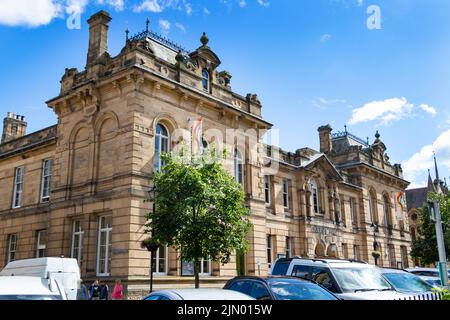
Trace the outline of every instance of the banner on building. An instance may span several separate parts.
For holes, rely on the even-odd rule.
[[[405,193],[401,192],[399,192],[395,194],[395,203],[397,220],[400,221],[404,220],[404,214],[406,207],[406,200]]]

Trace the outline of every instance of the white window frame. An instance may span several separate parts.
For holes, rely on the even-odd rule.
[[[267,205],[271,205],[271,176],[267,175],[264,176],[265,192],[265,204]]]
[[[274,262],[274,254],[273,256],[274,248],[274,236],[272,235],[267,235],[266,239],[267,255],[267,261],[269,273],[271,272],[272,266]]]
[[[99,276],[108,276],[111,274],[107,271],[110,269],[109,261],[110,257],[110,252],[109,248],[111,247],[111,237],[112,226],[104,228],[102,228],[102,219],[111,218],[111,224],[112,222],[112,216],[101,216],[99,218],[98,235],[97,247],[96,270],[96,275]],[[102,273],[99,272],[100,268],[100,262],[101,238],[103,233],[105,234],[106,238],[105,245],[106,249],[105,254],[104,265],[106,272]]]
[[[41,202],[47,202],[50,200],[51,188],[51,182],[52,172],[53,160],[51,159],[45,159],[43,162],[42,172],[41,191]],[[48,184],[47,191],[45,185],[46,181],[48,181]],[[48,171],[46,175],[46,168],[47,164],[49,166],[47,171]]]
[[[317,182],[315,181],[317,180],[312,180],[310,184],[311,188],[311,203],[313,212],[317,214],[320,214],[320,196]]]
[[[46,256],[46,252],[47,243],[41,244],[41,236],[43,232],[47,233],[47,242],[48,240],[48,234],[46,229],[41,230],[37,231],[37,236],[36,253],[36,258],[41,258]],[[44,250],[44,255],[42,256],[41,257],[39,252],[40,250]]]
[[[170,133],[167,127],[163,124],[159,122],[159,123],[156,124],[155,131],[155,136],[154,155],[154,159],[153,163],[154,167],[154,172],[156,173],[161,170],[161,169],[164,165],[164,164],[161,158],[161,154],[170,152]],[[166,131],[167,135],[161,134],[162,133],[157,133],[157,129],[159,125],[160,126]],[[166,144],[166,151],[163,150],[163,143]],[[158,140],[158,151],[157,149],[157,145],[156,141]]]
[[[290,207],[289,202],[290,201],[289,196],[289,186],[290,184],[288,179],[284,179],[283,182],[283,204],[285,209],[289,210]]]
[[[78,220],[77,220],[73,222],[72,240],[71,253],[71,257],[77,259],[79,265],[81,265],[82,259],[83,245],[84,231],[82,227],[82,221]],[[77,256],[74,256],[75,248],[76,240],[75,242],[76,236],[78,236],[78,242],[77,244],[78,252]],[[78,222],[80,224],[80,228],[78,231],[76,228]]]
[[[235,150],[234,161],[234,174],[236,182],[237,182],[242,185],[243,185],[244,181],[244,163],[242,153],[237,149]],[[242,169],[240,170],[239,171],[239,166]]]
[[[13,200],[12,207],[13,209],[18,208],[20,208],[22,204],[23,187],[24,181],[24,166],[20,166],[15,169],[14,183]]]
[[[17,242],[17,234],[12,234],[8,235],[8,246],[7,259],[7,263],[16,260]],[[11,258],[12,254],[14,254],[14,258]],[[13,240],[14,238],[14,242]]]
[[[210,92],[210,88],[211,78],[210,72],[205,68],[203,69],[202,70],[202,87],[203,91],[208,92]],[[206,88],[205,86],[206,83]]]
[[[212,272],[212,263],[211,259],[202,259],[200,262],[200,267],[199,276],[211,276]],[[209,272],[205,272],[204,267],[204,265],[205,261],[208,265]]]
[[[163,246],[165,254],[165,258],[164,267],[165,268],[164,272],[162,272],[159,270],[159,266],[160,254],[161,247],[158,248],[154,255],[155,263],[155,267],[153,271],[153,274],[157,276],[164,276],[168,274],[168,246]]]

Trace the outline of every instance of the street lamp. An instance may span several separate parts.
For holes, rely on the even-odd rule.
[[[378,259],[380,256],[378,250],[377,252],[378,246],[376,239],[376,234],[377,226],[373,221],[370,227],[372,229],[374,238],[373,243],[373,250],[372,256],[374,257],[375,261],[375,265],[378,265]]]
[[[439,201],[435,200],[433,201],[428,201],[428,204],[430,212],[430,217],[431,221],[435,222],[436,234],[438,246],[439,257],[439,261],[438,268],[440,273],[441,285],[448,287],[448,275],[446,262],[446,258],[445,245],[442,224],[442,220]]]

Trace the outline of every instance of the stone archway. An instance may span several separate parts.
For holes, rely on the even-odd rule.
[[[315,248],[315,258],[325,258],[325,246],[320,242],[318,242]]]
[[[328,246],[327,253],[327,257],[332,258],[337,258],[337,248],[336,244],[331,244]]]

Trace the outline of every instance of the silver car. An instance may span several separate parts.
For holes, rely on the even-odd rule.
[[[205,289],[177,289],[165,290],[154,292],[144,298],[143,300],[195,300],[199,301],[214,300],[255,300],[255,299],[245,294],[238,292],[229,290],[219,289],[212,289],[209,288]]]
[[[387,268],[379,268],[383,276],[398,292],[407,293],[431,293],[433,290],[433,286],[429,284],[417,276],[404,270]]]

